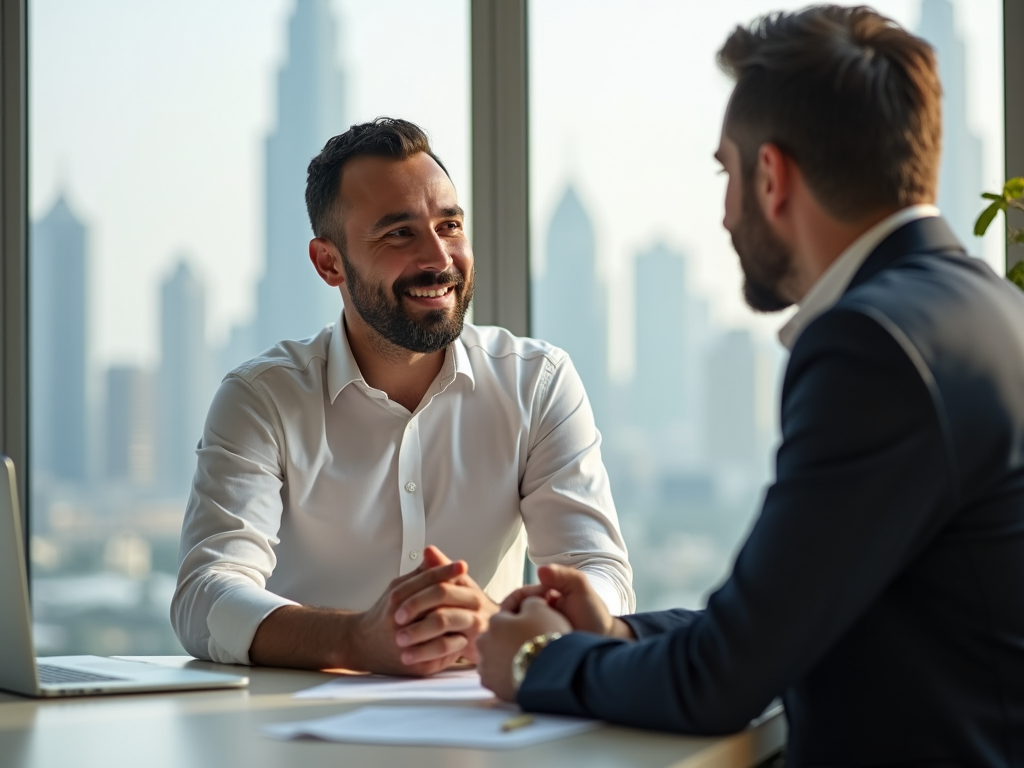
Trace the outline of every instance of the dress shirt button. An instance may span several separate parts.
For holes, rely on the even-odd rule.
[[[414,550],[409,553],[409,558],[412,560],[416,560],[418,557],[418,552]]]
[[[416,492],[417,487],[414,482],[408,482],[405,486],[405,490],[410,493]]]
[[[411,420],[407,425],[407,430],[412,430],[413,426],[413,422]]]

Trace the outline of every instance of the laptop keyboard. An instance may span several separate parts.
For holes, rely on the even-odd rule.
[[[37,665],[40,682],[46,684],[85,683],[94,682],[115,681],[123,678],[109,676],[56,666],[44,664]]]

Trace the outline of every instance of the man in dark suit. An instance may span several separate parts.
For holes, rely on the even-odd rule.
[[[1024,765],[1024,295],[965,252],[933,207],[940,150],[940,89],[933,52],[926,44],[870,10],[823,7],[766,17],[732,33],[718,57],[735,82],[717,155],[729,177],[724,216],[745,274],[745,296],[754,309],[768,312],[796,303],[800,308],[779,335],[792,352],[783,387],[776,479],[729,578],[701,611],[679,610],[612,618],[582,579],[565,568],[542,568],[541,583],[510,595],[480,642],[483,683],[527,710],[589,716],[627,725],[696,734],[737,731],[781,695],[789,722],[788,764]]]

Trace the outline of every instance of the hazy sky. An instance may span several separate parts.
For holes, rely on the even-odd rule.
[[[186,0],[141,3],[136,0],[30,0],[30,208],[34,217],[48,209],[60,188],[67,191],[72,206],[90,225],[93,353],[101,366],[117,361],[156,362],[158,284],[183,252],[207,283],[210,340],[223,340],[230,324],[251,317],[256,283],[262,272],[264,139],[274,124],[276,72],[283,59],[291,0]],[[712,159],[729,84],[714,67],[714,53],[733,26],[773,7],[753,0],[699,3],[677,0],[534,0],[531,6],[532,238],[541,247],[551,211],[571,178],[595,220],[602,266],[612,287],[613,363],[620,373],[630,366],[631,257],[660,238],[690,255],[694,288],[707,294],[719,324],[752,326],[765,337],[781,322],[775,317],[755,321],[740,300],[737,260],[720,225],[723,182]],[[468,3],[464,0],[333,0],[342,29],[338,55],[349,76],[350,118],[358,122],[384,113],[404,116],[426,126],[465,200],[469,203],[469,74]],[[1002,173],[1001,8],[1000,0],[970,0],[957,1],[957,21],[967,38],[970,123],[986,144],[985,183],[995,189]],[[885,0],[876,6],[911,28],[917,23],[919,0]],[[995,227],[986,257],[1001,257]]]

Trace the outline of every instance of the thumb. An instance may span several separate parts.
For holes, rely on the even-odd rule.
[[[554,589],[560,592],[565,593],[572,591],[574,586],[578,584],[580,578],[585,578],[580,572],[575,569],[565,566],[554,564],[539,566],[537,572],[538,578],[542,585],[550,589]]]
[[[520,607],[519,615],[530,615],[550,610],[547,600],[541,597],[534,596],[530,596],[523,601]]]
[[[442,565],[446,565],[452,562],[439,548],[433,545],[428,545],[423,551],[423,567],[430,568]]]

